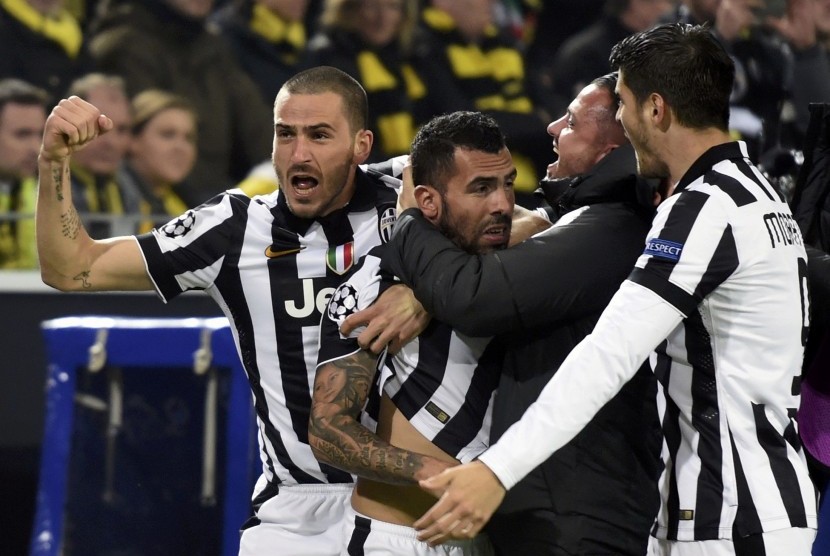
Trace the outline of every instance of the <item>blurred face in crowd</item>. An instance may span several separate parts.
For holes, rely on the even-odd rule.
[[[493,0],[433,0],[433,5],[449,13],[453,18],[460,32],[469,40],[475,40],[481,37],[488,26],[493,23]]]
[[[37,160],[46,116],[45,109],[39,105],[31,105],[8,102],[0,110],[0,175],[17,179],[35,176],[37,168]]]
[[[694,18],[696,20],[701,23],[706,22],[714,22],[721,0],[684,0],[684,3]]]
[[[28,0],[29,5],[42,14],[51,14],[55,13],[64,6],[66,0]]]
[[[630,0],[628,9],[622,15],[622,19],[626,26],[632,31],[637,32],[646,30],[654,26],[661,17],[672,9],[674,5],[673,0]]]
[[[272,157],[280,188],[292,213],[303,218],[313,218],[325,215],[344,206],[353,195],[355,166],[366,160],[371,150],[373,137],[371,132],[366,130],[352,130],[340,96],[332,92],[317,94],[293,94],[281,89],[275,103],[275,133]]]
[[[669,176],[668,166],[661,158],[657,150],[658,145],[644,113],[644,106],[639,105],[632,91],[625,85],[623,73],[621,69],[617,86],[617,92],[620,98],[620,102],[617,114],[617,118],[624,128],[627,136],[635,150],[637,162],[638,173],[647,178],[665,178]]]
[[[120,89],[108,86],[101,86],[92,90],[87,96],[86,100],[95,106],[113,121],[113,127],[111,131],[96,138],[82,149],[73,154],[73,162],[77,165],[94,174],[103,176],[114,175],[129,150],[131,139],[131,118],[130,105],[128,99]]]
[[[200,19],[207,17],[212,11],[214,4],[214,0],[167,0],[168,4],[177,11],[191,18]]]
[[[830,37],[830,0],[815,0],[815,17],[817,30],[826,38]]]
[[[437,224],[440,230],[460,247],[470,253],[484,253],[508,247],[515,199],[513,188],[516,172],[509,149],[505,148],[495,154],[477,150],[457,148],[454,155],[455,171],[446,184],[443,194],[432,188],[433,202],[441,204],[437,216]]]
[[[308,0],[254,0],[260,4],[289,21],[301,21],[305,16],[308,5]]]
[[[194,115],[188,110],[177,108],[169,108],[158,113],[146,123],[139,133],[134,136],[130,149],[130,158],[133,168],[150,184],[160,186],[168,186],[180,183],[190,172],[195,164],[197,152],[196,143],[196,123]]]
[[[369,45],[380,48],[387,45],[396,39],[404,18],[404,0],[362,0],[360,4],[359,13],[362,24],[360,28],[361,37]]]
[[[553,178],[568,177],[588,172],[593,166],[614,148],[625,142],[623,130],[614,120],[615,105],[611,94],[607,89],[591,84],[584,88],[571,103],[563,116],[549,125],[547,131],[553,138],[553,149],[558,155],[558,160],[548,167],[548,177]]]

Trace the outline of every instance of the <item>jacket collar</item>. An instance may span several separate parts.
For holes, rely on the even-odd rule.
[[[613,150],[601,160],[587,173],[564,178],[552,179],[543,179],[540,183],[540,189],[547,202],[559,216],[583,206],[609,202],[627,202],[651,208],[651,194],[653,187],[645,180],[637,176],[636,161],[633,149],[629,143]]]

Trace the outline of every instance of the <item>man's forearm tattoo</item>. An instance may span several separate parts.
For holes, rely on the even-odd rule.
[[[52,176],[55,183],[55,187],[56,195],[58,201],[63,201],[64,197],[62,189],[63,182],[62,177],[62,171],[60,167],[54,167],[52,171]],[[68,174],[68,167],[67,172]]]
[[[77,238],[81,225],[79,216],[74,206],[70,206],[68,211],[66,213],[62,213],[60,217],[62,230],[62,235],[67,238],[73,240]]]
[[[318,453],[318,457],[336,467],[363,477],[392,484],[412,484],[418,481],[414,476],[423,466],[423,455],[397,448],[381,439],[357,421],[374,381],[376,359],[365,352],[359,352],[353,356],[333,362],[319,371],[315,381],[314,398],[309,427],[309,441]],[[329,384],[341,384],[340,389],[335,393],[325,387]],[[341,380],[326,382],[334,374],[341,374]]]

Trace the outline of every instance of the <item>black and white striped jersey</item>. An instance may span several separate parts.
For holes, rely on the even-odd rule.
[[[363,167],[356,172],[356,191],[348,206],[314,220],[297,218],[289,211],[284,197],[279,192],[250,199],[239,190],[231,190],[138,239],[151,278],[163,301],[190,289],[203,289],[218,303],[231,322],[240,356],[250,381],[259,428],[259,441],[264,474],[272,484],[338,483],[353,482],[351,475],[317,462],[308,445],[307,429],[319,339],[319,322],[331,294],[353,269],[353,265],[372,248],[389,239],[394,222],[397,191],[402,163]]]
[[[475,459],[489,444],[492,404],[498,380],[502,351],[488,338],[473,338],[454,331],[447,325],[433,320],[423,332],[394,356],[380,358],[376,393],[384,392],[422,435],[448,454],[463,462]],[[355,338],[360,331],[355,331],[352,338],[344,338],[339,331],[339,324],[351,313],[371,305],[393,281],[380,271],[380,258],[385,248],[381,246],[376,248],[363,259],[361,266],[334,294],[321,324],[321,342],[318,366],[351,355],[360,349]]]
[[[668,200],[661,204],[636,267],[603,314],[592,335],[578,345],[519,424],[481,457],[508,487],[573,436],[634,372],[642,361],[649,357],[660,384],[659,406],[664,434],[664,469],[659,483],[662,502],[653,535],[674,540],[700,540],[735,537],[793,527],[816,527],[816,498],[798,437],[795,416],[799,401],[799,377],[808,322],[808,295],[806,289],[806,255],[799,232],[788,207],[748,159],[744,143],[729,143],[712,148],[692,165]]]

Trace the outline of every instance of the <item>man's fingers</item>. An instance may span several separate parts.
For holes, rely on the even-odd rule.
[[[365,325],[370,321],[365,316],[369,309],[367,309],[353,314],[344,319],[340,326],[340,331],[343,336],[348,337],[350,336],[352,332],[361,326]]]

